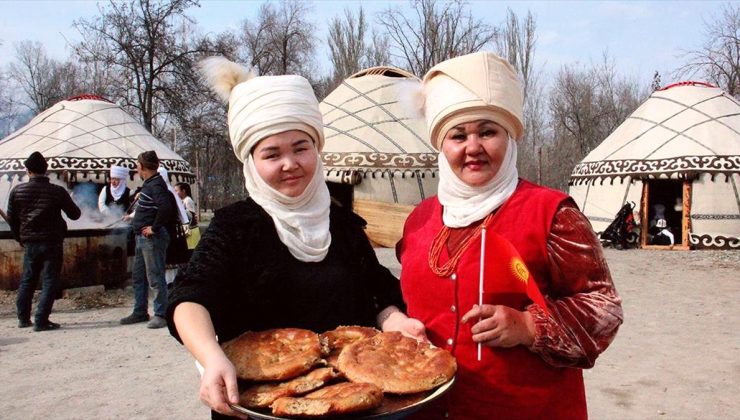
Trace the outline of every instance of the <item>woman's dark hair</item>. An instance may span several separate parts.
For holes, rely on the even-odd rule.
[[[190,197],[192,196],[190,184],[182,182],[181,183],[177,183],[175,186],[185,192],[186,196]]]

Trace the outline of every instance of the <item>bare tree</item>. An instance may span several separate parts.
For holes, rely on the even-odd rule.
[[[198,198],[200,208],[218,208],[245,197],[245,190],[242,175],[242,166],[231,149],[228,134],[226,107],[202,82],[195,69],[196,62],[207,55],[218,54],[233,58],[240,45],[239,39],[228,33],[218,34],[214,40],[206,38],[194,40],[191,48],[204,51],[204,54],[190,55],[175,63],[172,73],[174,80],[173,87],[165,91],[165,98],[172,111],[172,129],[177,131],[177,150],[191,165],[196,173],[198,185]]]
[[[254,69],[261,75],[270,74],[276,66],[276,56],[269,41],[272,33],[277,30],[277,14],[273,6],[269,3],[263,3],[260,7],[257,17],[254,21],[244,20],[242,26],[242,38],[245,46],[247,58],[243,61],[249,62]]]
[[[388,36],[373,29],[372,39],[372,43],[368,48],[366,55],[366,67],[383,66],[391,64],[390,51],[390,44]]]
[[[330,59],[333,66],[333,78],[335,82],[340,81],[355,73],[363,68],[367,49],[365,41],[365,34],[367,30],[367,24],[362,6],[360,7],[357,16],[349,9],[345,9],[344,18],[334,17],[329,25],[328,43],[330,51]]]
[[[692,50],[685,53],[688,63],[679,68],[676,73],[678,77],[691,76],[699,74],[734,97],[740,99],[740,3],[728,3],[722,7],[721,15],[716,17],[711,21],[705,23],[706,38],[703,45],[700,49]]]
[[[388,52],[388,38],[381,34],[373,33],[371,44],[367,42],[368,23],[365,17],[364,11],[361,6],[356,15],[350,9],[345,9],[343,19],[338,16],[333,18],[329,26],[328,42],[330,50],[330,60],[333,66],[332,74],[327,82],[327,91],[331,91],[345,79],[351,75],[365,68],[387,64],[391,61]]]
[[[557,73],[549,98],[549,107],[552,123],[553,137],[542,166],[549,169],[543,173],[543,183],[557,188],[566,189],[569,175],[574,165],[599,144],[636,109],[647,95],[647,89],[640,89],[638,83],[634,80],[619,77],[614,68],[614,63],[605,52],[602,63],[586,68],[577,65],[565,66]]]
[[[35,114],[48,108],[57,102],[79,92],[80,86],[76,65],[71,62],[61,63],[49,57],[40,42],[23,41],[15,45],[16,55],[16,61],[9,64],[9,76],[24,93],[27,99],[25,106]]]
[[[540,72],[531,73],[527,89],[528,93],[525,98],[524,105],[524,137],[519,148],[518,165],[519,171],[523,177],[542,183],[542,149],[551,135],[550,125],[548,119],[548,105],[546,92],[541,82]]]
[[[168,111],[166,105],[162,103],[163,90],[168,82],[169,74],[175,63],[195,51],[188,49],[185,41],[190,20],[184,13],[190,7],[198,4],[196,0],[153,0],[117,1],[111,0],[107,7],[101,8],[99,16],[90,20],[82,19],[75,21],[74,25],[82,37],[82,41],[75,46],[76,53],[87,63],[96,62],[119,73],[125,82],[120,86],[126,91],[120,93],[116,99],[122,102],[124,106],[131,107],[137,111],[145,128],[156,135],[154,124],[160,114]]]
[[[121,74],[120,69],[102,60],[96,58],[101,57],[112,56],[111,46],[102,37],[88,39],[85,43],[86,54],[77,56],[78,70],[80,77],[80,82],[83,92],[111,99],[126,97],[128,89],[126,87],[128,80]]]
[[[516,14],[508,8],[506,20],[499,31],[501,35],[495,38],[495,43],[497,50],[501,56],[506,58],[517,70],[522,80],[523,88],[523,92],[525,100],[529,91],[529,82],[533,75],[536,44],[536,20],[532,13],[528,11],[526,17],[520,20]]]
[[[16,89],[12,81],[5,72],[0,72],[0,139],[4,138],[20,126],[25,121],[22,121],[23,117],[22,107],[16,96]]]
[[[457,0],[448,2],[443,2],[436,0],[414,0],[412,3],[413,13],[408,13],[397,7],[392,6],[380,13],[378,22],[390,38],[392,56],[399,64],[414,74],[421,76],[437,63],[453,57],[477,51],[491,42],[496,36],[496,30],[482,21],[473,18],[465,2]]]
[[[314,26],[307,20],[310,9],[306,3],[296,0],[283,0],[277,6],[273,3],[267,2],[261,5],[258,15],[254,22],[244,21],[242,29],[242,34],[249,63],[262,75],[300,74],[312,81],[315,62],[313,56],[315,48]]]
[[[542,145],[545,140],[547,125],[546,121],[547,115],[545,94],[540,82],[541,70],[535,70],[536,34],[536,20],[530,11],[522,20],[509,8],[505,21],[499,30],[499,36],[495,38],[496,49],[501,56],[506,58],[517,70],[522,82],[524,101],[524,118],[525,136],[519,149],[518,168],[523,177],[541,182],[540,158]]]

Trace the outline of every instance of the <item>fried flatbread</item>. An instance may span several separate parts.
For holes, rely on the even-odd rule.
[[[381,404],[383,397],[383,393],[381,389],[371,384],[344,382],[322,388],[303,397],[283,397],[276,400],[271,406],[274,415],[284,417],[311,417],[348,414],[375,408]]]
[[[240,405],[250,408],[255,408],[268,407],[277,399],[281,397],[302,395],[320,388],[333,379],[337,378],[338,374],[332,367],[315,369],[305,375],[298,377],[287,382],[255,385],[248,388],[240,394]]]
[[[328,364],[336,368],[339,355],[344,347],[355,342],[378,334],[380,331],[374,328],[358,326],[339,326],[338,328],[321,334],[320,337],[322,345],[328,349],[328,354],[325,358]]]
[[[454,357],[447,351],[437,348],[426,342],[419,342],[411,338],[403,336],[400,332],[385,332],[349,345],[341,352],[338,361],[338,369],[352,382],[375,384],[385,392],[397,394],[408,394],[430,390],[448,381],[454,376],[457,366]]]
[[[290,328],[268,330],[260,332],[247,332],[221,345],[225,354],[234,365],[240,379],[259,381],[277,381],[291,379],[309,371],[321,359],[321,348],[318,335],[310,330]]]

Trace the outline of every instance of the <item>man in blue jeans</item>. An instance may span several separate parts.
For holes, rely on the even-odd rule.
[[[174,199],[162,177],[158,174],[159,160],[155,151],[146,151],[137,156],[137,171],[144,182],[136,206],[132,225],[136,238],[134,265],[132,271],[135,303],[132,314],[120,320],[120,324],[130,324],[148,321],[148,292],[150,286],[157,291],[153,302],[154,316],[148,323],[148,328],[161,328],[166,326],[165,316],[167,300],[167,287],[165,277],[165,265],[166,253],[170,240],[167,227],[175,222],[176,210],[173,205]]]
[[[78,219],[82,213],[63,187],[52,184],[46,175],[47,163],[42,154],[35,151],[24,162],[29,178],[28,182],[17,186],[10,192],[7,214],[10,227],[15,238],[24,248],[23,274],[18,289],[16,303],[19,329],[34,326],[34,331],[45,331],[59,329],[60,325],[49,320],[50,315],[59,287],[63,256],[63,240],[68,227],[61,214],[62,210],[72,221]],[[42,288],[34,319],[35,325],[30,320],[32,301],[36,283],[40,276],[42,283]]]

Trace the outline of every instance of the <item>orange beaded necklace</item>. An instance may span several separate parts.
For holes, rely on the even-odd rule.
[[[448,277],[454,272],[461,257],[473,241],[479,237],[483,228],[489,225],[494,213],[490,213],[483,221],[468,237],[464,239],[446,263],[440,266],[439,261],[443,248],[447,243],[450,236],[451,229],[447,226],[443,226],[434,239],[431,246],[428,258],[428,264],[433,273],[441,277]]]

